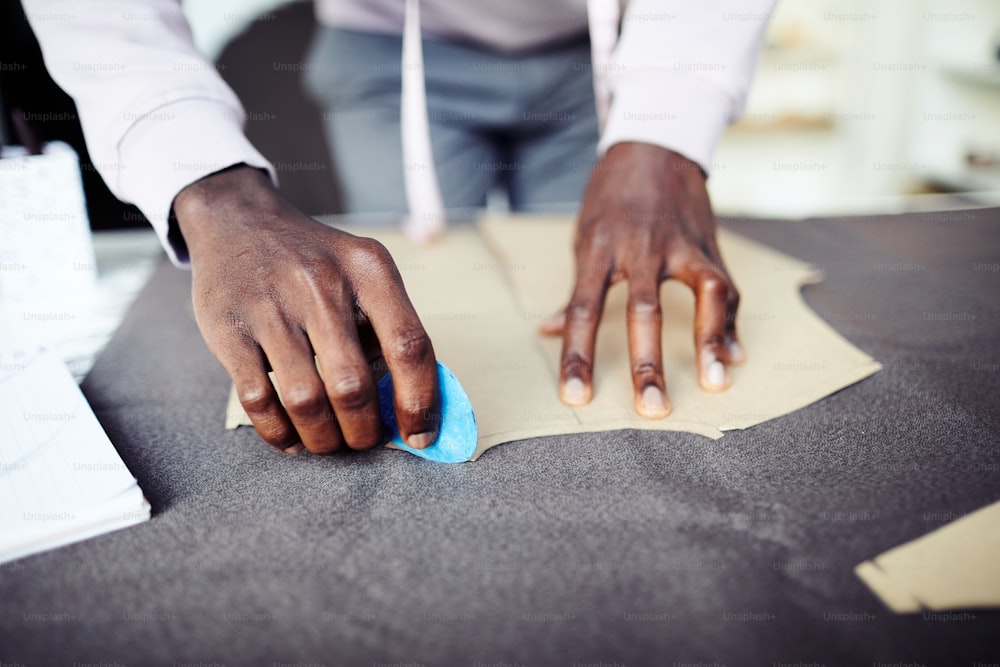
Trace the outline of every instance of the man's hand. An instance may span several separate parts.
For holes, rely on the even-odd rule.
[[[595,167],[585,191],[575,242],[577,272],[574,290],[566,310],[541,326],[543,334],[563,336],[560,385],[561,400],[570,405],[584,405],[592,398],[595,339],[608,287],[621,280],[629,281],[627,325],[636,412],[648,417],[664,417],[670,412],[663,372],[661,342],[662,315],[658,288],[663,281],[674,277],[693,289],[696,300],[694,337],[700,384],[707,391],[722,391],[730,385],[726,366],[744,360],[734,327],[739,295],[721,259],[715,236],[716,225],[705,186],[705,177],[696,164],[676,153],[650,144],[622,143],[613,145]]]
[[[273,187],[262,171],[242,166],[211,175],[185,188],[175,199],[174,212],[192,258],[194,311],[205,341],[233,379],[241,402],[261,437],[275,447],[293,453],[304,447],[314,453],[330,453],[344,445],[365,450],[385,442],[372,366],[383,356],[394,381],[396,414],[402,435],[410,446],[422,449],[434,442],[439,424],[437,372],[433,347],[406,294],[401,278],[388,252],[380,243],[327,227],[298,212]],[[273,368],[282,402],[267,376]]]

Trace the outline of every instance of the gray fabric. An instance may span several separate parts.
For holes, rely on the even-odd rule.
[[[322,458],[277,454],[247,429],[225,432],[221,421],[230,381],[200,340],[188,303],[189,275],[165,265],[159,270],[83,386],[96,412],[152,503],[155,517],[144,525],[10,564],[0,569],[0,662],[30,665],[100,662],[171,665],[184,663],[374,665],[389,663],[432,665],[712,664],[951,665],[999,662],[1000,612],[892,617],[852,573],[853,565],[1000,498],[1000,451],[997,424],[999,272],[983,268],[1000,263],[1000,210],[856,220],[787,222],[735,220],[730,228],[824,267],[827,282],[804,290],[809,303],[852,341],[885,363],[884,372],[796,413],[713,442],[690,434],[624,431],[532,440],[491,449],[478,463],[448,466],[387,450]]]

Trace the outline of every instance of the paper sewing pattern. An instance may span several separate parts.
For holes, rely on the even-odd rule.
[[[924,536],[885,552],[856,566],[855,573],[892,611],[898,614],[973,608],[1000,607],[1000,501],[939,528]]]
[[[473,461],[493,445],[542,436],[623,429],[686,431],[717,439],[727,430],[747,428],[806,406],[877,372],[882,365],[843,338],[803,302],[800,287],[821,281],[821,274],[807,264],[723,229],[718,233],[722,254],[742,294],[737,328],[748,358],[744,365],[731,369],[732,387],[724,393],[707,393],[698,386],[692,341],[693,295],[685,286],[670,280],[662,286],[664,367],[672,414],[661,420],[644,419],[634,412],[625,320],[627,286],[619,283],[610,290],[597,342],[594,399],[587,406],[572,408],[559,401],[557,389],[560,340],[539,337],[538,324],[564,306],[572,289],[574,270],[572,255],[573,219],[543,217],[487,218],[476,227],[455,227],[431,247],[417,248],[398,229],[350,229],[383,242],[395,258],[409,294],[431,338],[439,359],[456,373],[473,404],[479,424],[479,441]],[[227,429],[250,423],[232,392],[226,416]]]

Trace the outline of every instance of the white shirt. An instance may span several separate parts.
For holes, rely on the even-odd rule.
[[[195,46],[178,0],[22,0],[29,20],[40,42],[47,67],[58,84],[75,99],[89,151],[97,169],[117,198],[135,204],[151,221],[172,260],[183,266],[189,259],[167,240],[169,211],[177,193],[196,180],[238,162],[275,171],[243,135],[244,111],[238,99]],[[612,102],[598,151],[622,141],[647,142],[677,151],[709,170],[715,147],[727,125],[738,119],[743,107],[774,0],[631,0],[624,11],[620,37],[608,67]],[[509,52],[540,45],[587,30],[586,0],[421,0],[421,30],[426,37],[464,39]],[[373,31],[402,33],[403,0],[317,0],[317,17],[329,25]]]

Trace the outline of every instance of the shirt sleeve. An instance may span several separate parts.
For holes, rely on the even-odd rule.
[[[612,102],[598,149],[602,155],[612,144],[627,141],[645,142],[671,149],[698,163],[706,173],[711,171],[712,156],[724,130],[741,116],[775,0],[632,0],[625,11],[619,40],[607,73],[612,93]]]
[[[177,0],[23,0],[24,10],[41,46],[45,63],[55,81],[75,100],[88,149],[96,168],[113,193],[123,201],[135,204],[151,222],[172,261],[182,267],[190,262],[181,234],[168,229],[173,198],[187,185],[224,168],[241,163],[266,170],[275,181],[274,169],[243,135],[244,108],[210,62],[195,48],[189,26]]]

